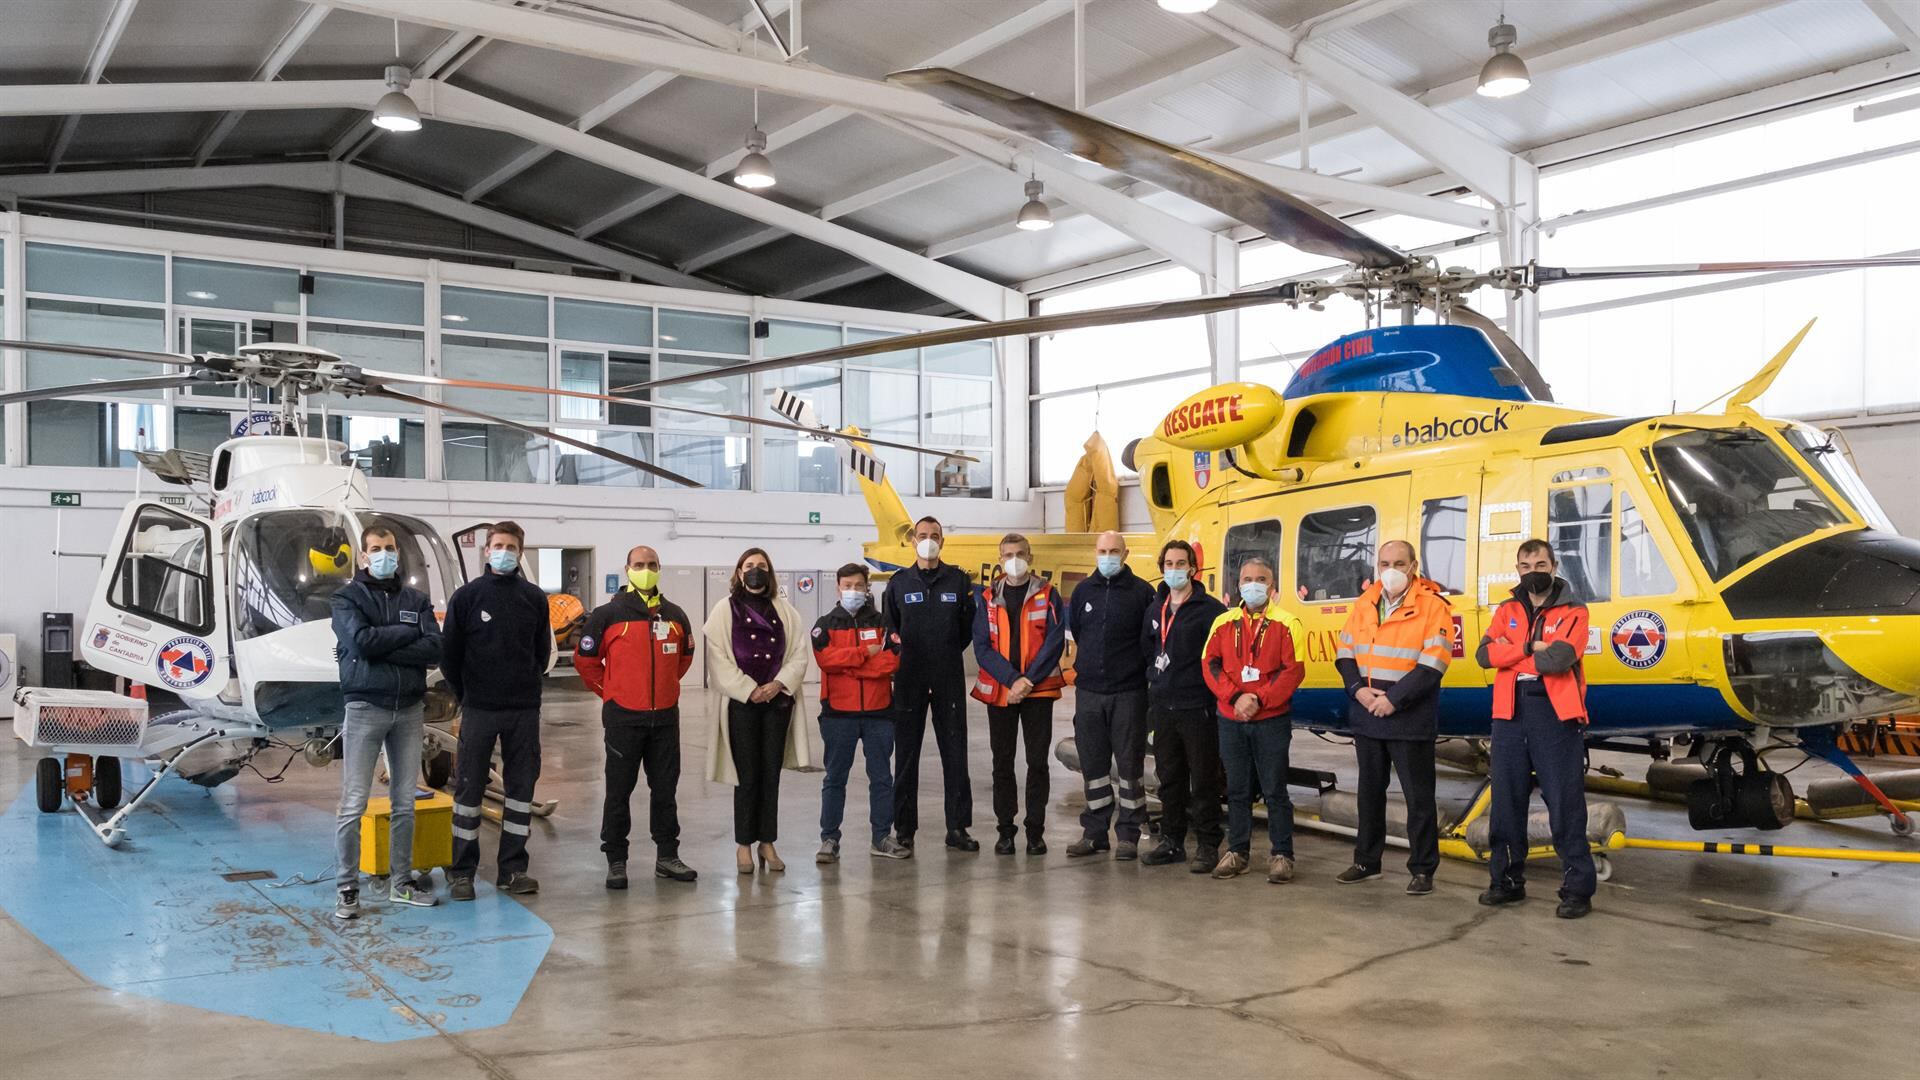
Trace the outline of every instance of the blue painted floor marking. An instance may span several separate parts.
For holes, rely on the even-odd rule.
[[[118,851],[106,848],[71,810],[41,815],[30,790],[22,792],[0,820],[0,907],[85,976],[107,987],[140,996],[370,1041],[389,1042],[497,1026],[509,1020],[551,945],[552,929],[528,909],[479,882],[476,902],[448,904],[440,882],[441,905],[424,910],[387,904],[381,884],[363,880],[361,918],[345,925],[331,918],[333,817],[311,807],[221,788],[212,794],[173,778],[128,819],[129,837]],[[227,882],[221,873],[269,869],[282,880],[300,872],[326,882],[273,889],[268,881]]]

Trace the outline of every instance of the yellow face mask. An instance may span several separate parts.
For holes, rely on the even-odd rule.
[[[658,585],[659,573],[658,569],[629,569],[626,574],[631,585],[639,592],[648,593],[655,591]]]

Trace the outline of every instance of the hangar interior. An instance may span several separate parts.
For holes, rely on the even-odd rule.
[[[1920,247],[1920,6],[1900,0],[0,0],[0,339],[110,352],[0,351],[0,686],[128,690],[87,655],[120,639],[95,619],[132,544],[122,519],[142,502],[180,520],[245,512],[162,481],[140,456],[203,455],[290,418],[341,446],[374,508],[445,538],[449,586],[480,571],[490,521],[524,526],[527,577],[591,612],[621,590],[629,547],[650,545],[697,635],[746,546],[761,546],[806,622],[834,611],[842,563],[892,570],[874,476],[993,565],[1000,534],[1055,535],[1081,519],[1085,455],[1111,454],[1119,530],[1157,547],[1169,507],[1132,458],[1176,404],[1224,383],[1283,389],[1314,374],[1329,341],[1402,322],[1403,311],[1341,293],[1153,321],[929,344],[778,367],[771,360],[971,325],[1331,281],[1349,266],[1246,220],[1275,210],[1118,167],[1101,138],[1072,149],[886,76],[946,68],[1051,105],[1057,133],[1085,117],[1157,140],[1155,153],[1259,183],[1426,266],[1485,279],[1461,292],[1579,416],[1718,415],[1728,395],[1803,432],[1808,487],[1859,528],[1920,536],[1920,328],[1910,305]],[[1348,840],[1302,828],[1299,880],[1282,887],[1064,855],[1086,801],[1068,755],[1075,691],[1054,712],[1046,857],[943,850],[930,823],[913,860],[812,865],[819,771],[787,771],[779,801],[790,872],[732,874],[729,788],[705,775],[718,693],[702,663],[684,676],[680,816],[694,887],[637,872],[630,892],[602,889],[600,704],[564,660],[547,679],[533,861],[543,891],[332,925],[324,880],[340,771],[277,742],[217,789],[165,779],[113,848],[73,815],[35,808],[36,746],[0,758],[0,958],[0,1048],[30,1076],[73,1058],[179,1076],[352,1075],[401,1063],[450,1076],[707,1075],[772,1065],[800,1075],[1136,1075],[1178,1064],[1230,1075],[1802,1074],[1812,1067],[1904,1074],[1900,1021],[1920,967],[1912,844],[1873,812],[1757,836],[1810,858],[1620,851],[1586,921],[1475,906],[1485,864],[1447,858],[1427,899],[1336,887]],[[1629,502],[1600,508],[1601,572],[1619,583],[1586,663],[1628,662],[1648,624],[1700,662],[1674,680],[1721,692],[1736,653],[1685,601],[1623,605],[1638,520]],[[319,348],[406,395],[335,383],[292,404],[285,389],[157,376],[140,352],[226,356],[276,346]],[[1861,711],[1914,693],[1913,567],[1867,581],[1880,616],[1845,631],[1899,662],[1853,665]],[[1752,829],[1692,829],[1682,806],[1622,799],[1634,838],[1753,844]],[[1257,460],[1174,446],[1171,484],[1259,481]],[[1355,759],[1341,738],[1297,729],[1292,763],[1350,787]],[[967,702],[975,836],[992,834],[986,708]],[[1500,267],[1657,268],[1525,289],[1492,284]],[[1893,785],[1920,742],[1896,721],[1858,764]],[[1783,743],[1794,791],[1852,783],[1840,765]],[[1590,748],[1594,775],[1638,779],[1646,759],[1615,742]],[[931,746],[921,759],[921,818],[935,821],[944,783]],[[1481,777],[1441,770],[1441,803],[1464,813]],[[1798,731],[1725,688],[1745,726]],[[1741,390],[1813,318],[1818,322],[1755,394]],[[888,443],[858,452],[811,429],[850,426]],[[1518,88],[1489,86],[1502,57],[1521,60]],[[866,783],[856,766],[846,814],[864,813]],[[1800,632],[1776,615],[1747,637]],[[152,771],[124,761],[129,794]]]

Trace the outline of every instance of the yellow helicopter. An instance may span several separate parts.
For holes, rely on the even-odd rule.
[[[1282,567],[1279,598],[1304,627],[1309,679],[1293,700],[1296,725],[1334,733],[1345,729],[1345,699],[1332,665],[1335,635],[1372,574],[1379,543],[1407,538],[1455,607],[1455,656],[1464,656],[1515,577],[1517,543],[1543,536],[1593,613],[1587,656],[1592,745],[1665,755],[1664,739],[1684,739],[1707,776],[1689,793],[1690,818],[1697,828],[1780,828],[1794,815],[1791,789],[1755,749],[1795,744],[1846,769],[1890,816],[1898,834],[1913,824],[1834,744],[1843,724],[1920,709],[1920,541],[1899,536],[1830,439],[1803,424],[1763,417],[1751,407],[1808,333],[1805,328],[1716,412],[1617,418],[1557,405],[1532,361],[1496,324],[1463,302],[1479,288],[1528,293],[1554,283],[1780,270],[1920,266],[1916,258],[1787,261],[1572,269],[1525,264],[1475,273],[1407,256],[1283,191],[1191,152],[945,69],[917,69],[890,77],[1053,148],[1187,197],[1252,225],[1276,240],[1350,263],[1354,270],[1333,280],[1297,280],[1220,296],[981,324],[759,362],[747,370],[774,370],[903,348],[1209,314],[1260,304],[1312,305],[1335,295],[1402,310],[1404,326],[1375,326],[1332,342],[1304,363],[1283,390],[1243,382],[1197,392],[1123,454],[1140,478],[1157,532],[1131,542],[1136,569],[1155,580],[1152,558],[1162,537],[1193,542],[1215,592],[1255,553]],[[1474,663],[1454,663],[1442,684],[1442,735],[1488,738],[1491,680]],[[904,507],[889,486],[861,477],[881,535],[867,555],[875,564],[905,564]],[[1091,534],[1035,537],[1035,566],[1070,586],[1091,564]],[[991,537],[948,536],[949,562],[989,569]],[[1439,324],[1412,324],[1423,309]]]

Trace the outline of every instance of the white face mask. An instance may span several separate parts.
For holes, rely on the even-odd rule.
[[[842,590],[840,600],[841,606],[850,613],[856,613],[866,606],[868,594],[863,590]]]
[[[942,549],[941,541],[935,538],[930,537],[918,541],[915,549],[917,554],[921,559],[930,560],[936,559]]]
[[[1027,560],[1016,556],[1006,559],[1002,566],[1005,576],[1016,584],[1023,582],[1027,576],[1030,566]]]
[[[1379,580],[1386,594],[1390,597],[1397,597],[1407,588],[1409,581],[1408,574],[1396,568],[1389,567],[1381,570],[1379,574]]]

